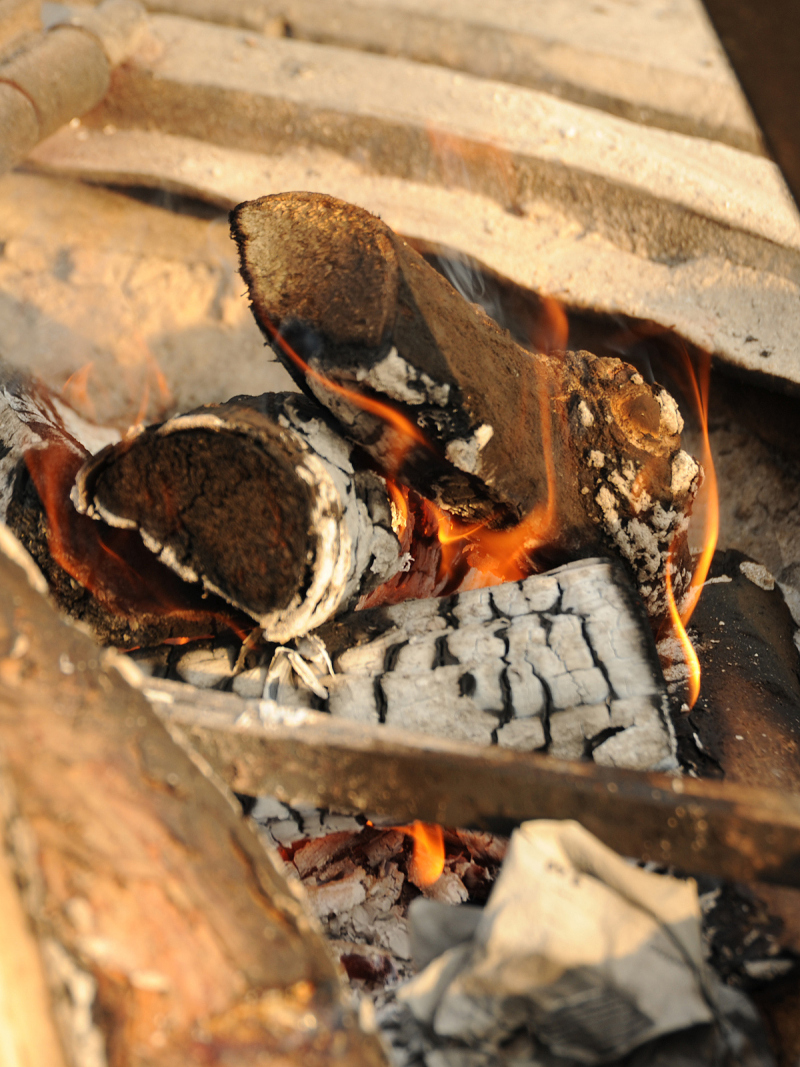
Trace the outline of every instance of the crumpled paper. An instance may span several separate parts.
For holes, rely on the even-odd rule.
[[[701,916],[695,883],[644,871],[623,860],[575,822],[542,820],[526,823],[513,834],[503,867],[485,909],[458,909],[458,919],[431,901],[415,901],[411,913],[412,946],[421,972],[397,992],[416,1019],[444,1038],[451,1038],[473,1049],[499,1049],[526,1032],[553,1055],[580,1064],[607,1064],[661,1036],[716,1021],[723,1045],[750,1064],[770,1064],[770,1056],[744,1054],[748,1040],[725,1019],[731,1011],[754,1015],[746,998],[728,989],[719,1003],[720,985],[703,964]]]

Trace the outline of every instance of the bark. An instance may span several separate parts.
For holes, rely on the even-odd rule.
[[[152,645],[174,637],[215,634],[232,626],[241,629],[253,624],[219,598],[209,596],[198,583],[185,583],[146,548],[136,531],[116,529],[78,514],[69,499],[76,474],[93,451],[119,435],[84,422],[71,408],[38,382],[0,367],[0,516],[24,545],[44,574],[58,608],[90,627],[100,642],[125,647]]]
[[[664,576],[671,547],[676,566],[673,584],[680,596],[691,572],[683,530],[701,475],[698,465],[680,448],[681,417],[672,397],[621,362],[581,352],[531,353],[521,348],[479,309],[467,303],[401,238],[367,211],[322,194],[286,193],[245,203],[232,212],[232,225],[256,320],[302,389],[322,402],[337,417],[344,433],[367,450],[379,468],[398,477],[457,517],[498,527],[514,525],[547,508],[546,545],[541,544],[542,523],[528,537],[548,564],[598,552],[622,555],[631,565],[651,617],[659,618],[665,611]]]
[[[390,501],[383,480],[371,472],[354,470],[350,448],[304,398],[289,395],[240,398],[227,404],[200,408],[109,447],[87,462],[78,473],[73,496],[78,511],[123,529],[139,531],[147,547],[187,582],[198,583],[256,619],[268,639],[283,642],[308,631],[392,576],[401,566],[400,546],[392,530]]]
[[[106,1063],[111,1067],[175,1067],[197,1063],[243,1067],[257,1063],[377,1065],[385,1062],[373,1039],[360,1032],[336,970],[296,888],[286,883],[279,861],[263,845],[229,793],[225,794],[207,765],[178,746],[142,697],[124,681],[125,665],[113,652],[103,655],[88,637],[58,619],[22,570],[4,555],[0,560],[0,730],[3,846],[41,951],[67,1061],[73,1067]],[[1,539],[18,557],[24,554],[6,531]],[[39,575],[28,559],[27,569],[41,588]]]

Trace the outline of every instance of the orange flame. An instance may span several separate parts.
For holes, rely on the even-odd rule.
[[[399,411],[388,404],[340,384],[320,372],[315,370],[301,357],[281,334],[276,326],[262,313],[260,320],[273,340],[290,360],[308,377],[336,395],[341,396],[389,424],[395,432],[395,440],[390,448],[389,468],[393,471],[397,471],[413,446],[418,445],[430,452],[434,450],[418,426]]]
[[[445,576],[454,574],[461,559],[465,560],[470,569],[458,585],[458,589],[480,588],[527,577],[535,570],[530,556],[538,548],[554,539],[558,526],[555,462],[552,445],[552,429],[549,396],[543,391],[539,397],[541,417],[542,441],[546,473],[546,499],[534,507],[516,526],[503,530],[491,530],[483,523],[467,525],[428,503],[435,510],[438,521],[438,535],[442,548],[442,571]]]
[[[443,829],[438,825],[424,823],[416,819],[410,826],[401,826],[394,828],[412,836],[413,842],[412,858],[409,867],[409,875],[412,881],[421,888],[425,888],[436,882],[443,872],[445,863],[445,850]]]
[[[719,529],[719,513],[717,481],[708,433],[708,405],[710,374],[710,356],[702,359],[698,380],[685,349],[681,348],[688,392],[697,411],[700,423],[702,440],[702,460],[705,476],[696,499],[692,518],[700,520],[691,525],[701,532],[702,548],[688,588],[684,594],[680,606],[676,603],[672,581],[674,542],[670,549],[667,565],[666,590],[672,627],[681,645],[689,675],[688,706],[693,707],[700,693],[701,672],[698,658],[687,632],[686,627],[697,604],[712,561],[717,542]]]
[[[71,375],[64,384],[61,391],[62,398],[74,408],[84,414],[92,421],[96,421],[96,408],[88,390],[88,383],[94,367],[94,361],[89,361]]]

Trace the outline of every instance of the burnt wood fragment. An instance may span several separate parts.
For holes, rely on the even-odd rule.
[[[118,435],[90,425],[40,383],[2,367],[0,377],[0,517],[24,545],[44,575],[56,604],[67,614],[89,626],[101,643],[129,647],[155,644],[174,637],[207,635],[252,624],[219,598],[207,595],[200,585],[186,583],[162,563],[145,547],[136,531],[116,529],[104,523],[95,523],[76,511],[69,499],[76,473],[94,450]]]
[[[374,1038],[360,1031],[347,993],[298,887],[287,883],[278,856],[266,850],[249,821],[203,761],[177,744],[142,697],[123,679],[131,665],[115,653],[104,653],[84,634],[60,621],[39,591],[42,579],[28,558],[26,572],[0,552],[0,845],[43,959],[56,1023],[70,1063],[107,1063],[109,1067],[176,1067],[191,1063],[245,1067],[265,1062],[307,1066],[375,1067],[386,1062]],[[7,531],[0,531],[0,542],[18,559],[26,556]]]
[[[469,741],[544,752],[563,759],[591,758],[599,763],[636,769],[673,769],[677,768],[666,694],[653,640],[640,604],[622,566],[610,560],[584,560],[520,581],[439,598],[412,600],[393,606],[357,611],[328,622],[313,633],[311,640],[296,642],[298,654],[306,657],[298,672],[289,669],[294,657],[276,656],[264,695],[285,706],[297,705],[329,711],[334,716]],[[316,655],[312,642],[321,642],[329,659]]]
[[[524,350],[478,308],[469,304],[400,237],[367,211],[323,194],[285,193],[241,204],[230,217],[257,322],[301,388],[330,409],[348,438],[364,447],[381,470],[396,476],[458,518],[504,528],[522,522],[537,509],[549,509],[545,545],[539,530],[529,538],[549,565],[598,552],[620,554],[631,565],[651,617],[660,617],[665,611],[664,580],[670,549],[675,565],[673,584],[680,597],[691,573],[683,531],[702,474],[696,462],[679,448],[682,421],[673,397],[622,362],[584,352],[537,353]]]
[[[197,583],[255,619],[269,640],[284,641],[315,627],[391,576],[401,565],[400,546],[392,530],[390,501],[383,480],[372,472],[354,470],[350,448],[305,399],[288,394],[281,397],[241,398],[224,405],[206,406],[113,444],[87,461],[77,474],[73,499],[79,512],[124,530],[135,530],[160,561],[187,582]]]

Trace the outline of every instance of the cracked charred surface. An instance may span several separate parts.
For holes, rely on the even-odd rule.
[[[197,583],[255,619],[269,640],[286,641],[309,630],[392,576],[401,564],[400,546],[392,531],[390,501],[382,478],[368,471],[355,470],[350,448],[305,398],[284,394],[236,400],[200,408],[110,446],[86,462],[77,475],[73,498],[78,511],[119,528],[138,531],[148,549],[185,581]]]
[[[542,751],[561,759],[589,758],[604,765],[667,771],[677,766],[664,686],[653,641],[638,600],[621,565],[608,560],[586,560],[520,581],[459,594],[355,612],[325,624],[313,636],[323,642],[334,668],[332,676],[322,664],[316,679],[327,695],[315,698],[299,674],[268,694],[284,706],[300,705],[330,712],[332,716],[526,751]]]
[[[0,784],[2,840],[43,953],[57,1020],[72,1063],[88,1062],[73,1041],[93,1039],[94,1062],[114,1067],[176,1067],[188,1063],[249,1067],[259,1063],[376,1066],[385,1062],[374,1040],[360,1032],[334,966],[297,890],[285,881],[278,858],[268,851],[205,764],[177,745],[143,698],[124,681],[117,656],[103,653],[87,636],[59,620],[40,592],[45,583],[27,560],[29,575],[0,552]],[[7,532],[2,544],[25,559]],[[75,1028],[81,1010],[89,1033]],[[80,987],[83,999],[69,996]]]
[[[702,474],[697,464],[679,447],[682,422],[673,398],[618,360],[596,357],[587,352],[529,353],[474,305],[470,305],[401,238],[365,210],[321,194],[287,192],[242,204],[232,214],[232,227],[257,322],[300,387],[327,407],[349,439],[363,446],[378,465],[458,517],[509,527],[547,503],[549,464],[555,472],[556,525],[545,551],[549,565],[600,552],[619,554],[630,564],[652,618],[664,614],[664,576],[671,545],[676,566],[674,585],[680,597],[690,572],[684,533],[688,513]],[[373,413],[376,399],[401,416],[412,431],[398,431],[396,419]]]

